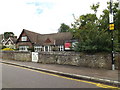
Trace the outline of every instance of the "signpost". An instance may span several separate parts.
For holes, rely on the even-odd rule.
[[[111,55],[112,59],[111,57],[112,61],[112,70],[115,70],[114,57],[114,41],[113,43],[114,39],[113,35],[114,27],[114,20],[113,22],[114,18],[113,20],[113,14],[112,5],[113,1],[111,0],[110,1],[110,8],[109,21],[109,29],[111,32],[111,38],[112,46]]]
[[[114,30],[114,24],[109,24],[109,30]]]

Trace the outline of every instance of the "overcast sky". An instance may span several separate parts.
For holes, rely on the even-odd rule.
[[[23,29],[25,29],[29,30],[43,34],[51,33],[55,33],[58,31],[58,27],[59,29],[61,23],[66,23],[64,24],[70,25],[74,20],[72,14],[73,14],[77,17],[78,17],[83,14],[90,13],[94,13],[90,10],[90,6],[94,3],[95,4],[99,2],[100,2],[100,8],[98,9],[98,13],[99,15],[102,11],[104,9],[107,7],[107,3],[106,2],[110,0],[1,0],[0,3],[0,34],[4,33],[5,32],[14,32],[15,35],[19,36],[19,35]]]

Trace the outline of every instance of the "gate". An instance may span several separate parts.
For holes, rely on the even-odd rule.
[[[38,62],[38,52],[32,52],[32,62]]]

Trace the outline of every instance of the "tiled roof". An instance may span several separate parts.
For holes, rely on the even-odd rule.
[[[41,34],[37,33],[27,30],[24,29],[24,31],[27,35],[32,43],[33,43],[37,45],[45,45],[49,43],[47,43],[45,42],[48,38],[51,42],[49,44],[52,45],[54,45],[54,43],[57,45],[63,45],[66,40],[71,40],[72,38],[72,34],[69,32],[56,33],[50,34]]]
[[[1,44],[3,43],[1,41],[4,40],[5,42],[10,38],[13,42],[14,43],[16,43],[17,39],[17,36],[10,36],[10,37],[6,39],[5,39],[3,34],[0,34],[0,45]]]
[[[9,37],[15,44],[17,40],[17,37],[15,36],[13,37]]]
[[[23,29],[24,31],[27,35],[32,43],[36,44],[38,41],[38,36],[40,36],[40,34],[35,32],[30,31],[25,29]]]
[[[3,34],[0,34],[0,43],[1,45],[1,41],[3,40]]]

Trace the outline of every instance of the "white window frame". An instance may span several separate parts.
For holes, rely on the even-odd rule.
[[[27,41],[27,36],[22,36],[21,39],[21,41]]]
[[[34,48],[35,52],[39,52],[42,51],[42,46],[34,46]]]
[[[59,48],[60,51],[64,51],[64,46],[62,45],[60,45]]]
[[[51,47],[49,46],[44,46],[44,52],[47,52],[45,51],[49,52],[51,49]]]
[[[29,46],[19,46],[19,51],[28,51]]]

